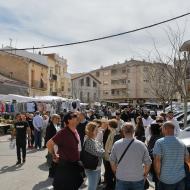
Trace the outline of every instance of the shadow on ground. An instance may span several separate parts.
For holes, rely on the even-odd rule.
[[[48,187],[52,185],[52,181],[54,181],[50,178],[49,178],[44,181],[42,181],[35,185],[34,186],[32,189],[33,190],[40,190],[45,189],[43,190],[48,189]]]
[[[2,174],[8,172],[12,172],[22,170],[24,169],[21,168],[23,164],[21,164],[19,165],[5,166],[3,166],[0,170],[0,174]]]
[[[27,152],[27,154],[31,154],[37,152],[39,150],[35,149],[28,149]]]
[[[43,171],[48,171],[49,169],[49,168],[46,162],[38,166],[39,169]],[[47,173],[47,175],[48,175],[48,174]]]

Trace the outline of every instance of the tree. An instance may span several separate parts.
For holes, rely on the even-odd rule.
[[[159,63],[161,63],[165,65],[165,69],[169,74],[174,84],[177,91],[180,95],[181,99],[184,103],[184,127],[188,126],[187,125],[187,103],[190,96],[189,97],[188,84],[188,79],[187,72],[189,69],[190,61],[190,57],[189,53],[181,51],[183,49],[181,49],[183,42],[183,38],[184,34],[185,33],[180,31],[179,26],[177,30],[177,31],[172,30],[169,26],[167,34],[171,47],[171,54],[166,56],[163,56],[162,57],[155,44],[155,48],[158,55],[156,59]]]
[[[175,84],[173,79],[167,69],[165,69],[166,65],[165,64],[157,63],[153,63],[155,64],[150,64],[150,65],[147,72],[145,77],[147,80],[150,87],[150,93],[155,97],[159,99],[163,106],[163,110],[165,113],[165,107],[167,102],[171,102],[175,96],[176,92]],[[171,68],[172,70],[172,67]]]

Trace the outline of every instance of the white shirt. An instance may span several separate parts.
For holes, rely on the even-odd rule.
[[[154,120],[149,116],[147,119],[143,118],[142,117],[143,124],[145,131],[145,137],[147,141],[149,141],[151,136],[150,131],[150,126],[153,122]]]
[[[175,126],[174,133],[175,136],[179,136],[180,132],[180,128],[179,123],[176,118],[171,119],[173,120],[169,120],[167,121],[171,121],[174,125]]]

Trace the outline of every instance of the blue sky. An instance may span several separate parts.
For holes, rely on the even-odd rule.
[[[170,0],[166,1],[162,0],[143,0],[139,1],[129,0],[98,0],[94,1],[86,0],[50,0],[42,1],[34,0],[30,1],[22,0],[7,0],[1,2],[0,9],[0,44],[5,46],[10,44],[10,37],[12,40],[12,46],[19,48],[38,46],[59,44],[89,39],[121,32],[148,25],[186,13],[190,11],[190,1]],[[184,40],[189,40],[190,26],[190,16],[187,16],[171,23],[130,34],[102,41],[66,47],[43,50],[42,52],[47,53],[54,52],[62,56],[68,60],[68,67],[70,72],[84,72],[107,65],[114,64],[118,62],[122,62],[131,58],[138,59],[146,59],[149,53],[154,51],[154,41],[159,51],[167,54],[170,50],[170,46],[166,32],[169,25],[175,31],[178,25],[182,31],[186,25]]]

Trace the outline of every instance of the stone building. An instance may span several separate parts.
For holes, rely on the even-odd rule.
[[[5,47],[6,51],[3,49],[1,49],[0,54],[0,74],[2,74],[10,79],[11,79],[23,82],[27,86],[28,96],[41,96],[48,95],[48,70],[47,57],[43,56],[39,54],[29,53],[31,52],[20,50],[12,50],[8,47]]]
[[[28,86],[23,82],[11,79],[2,75],[1,73],[0,76],[0,94],[6,94],[4,95],[11,94],[15,94],[19,95],[28,96]]]
[[[55,96],[59,96],[68,98],[71,97],[71,77],[67,70],[68,65],[67,64],[67,60],[58,56],[57,54],[54,53],[50,54],[43,54],[48,57],[48,68],[49,66],[48,73],[48,77],[49,81],[48,86],[48,90],[49,94]]]
[[[90,104],[96,102],[98,102],[100,97],[100,84],[102,83],[91,74],[89,73],[84,73],[86,74],[73,75],[72,78],[72,97],[75,99],[80,99],[81,102],[89,103]]]

